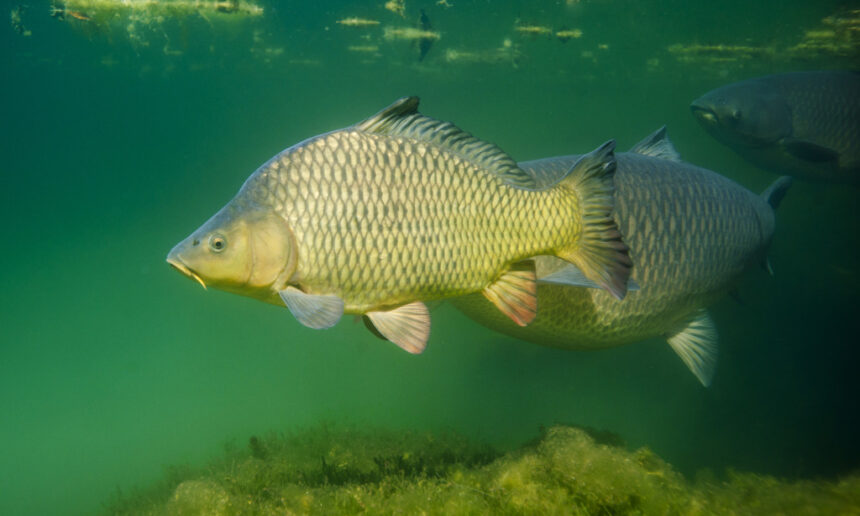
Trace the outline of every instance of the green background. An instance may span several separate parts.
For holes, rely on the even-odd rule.
[[[777,214],[778,227],[770,255],[776,276],[752,269],[739,288],[741,303],[726,298],[711,309],[722,343],[713,387],[704,390],[663,341],[655,340],[590,354],[547,349],[494,334],[445,305],[434,310],[431,339],[424,355],[411,356],[347,319],[326,332],[302,328],[285,309],[199,287],[163,263],[168,250],[223,205],[257,166],[282,149],[308,137],[357,122],[404,95],[420,95],[422,113],[448,121],[503,148],[518,161],[588,151],[613,137],[624,150],[664,123],[683,159],[722,173],[759,193],[777,176],[754,167],[709,137],[689,114],[688,102],[716,86],[754,76],[790,70],[856,67],[856,61],[824,55],[814,58],[679,62],[666,48],[677,43],[790,47],[841,5],[837,2],[656,1],[509,2],[453,1],[451,8],[408,0],[405,20],[384,9],[379,2],[268,2],[262,19],[168,19],[146,26],[131,40],[122,19],[100,27],[93,21],[53,19],[46,3],[31,3],[22,17],[31,37],[0,26],[2,66],[0,216],[3,221],[0,280],[0,514],[85,514],[95,512],[112,493],[153,482],[172,464],[199,464],[219,454],[224,441],[331,420],[369,427],[451,429],[502,447],[518,445],[555,421],[615,430],[633,447],[646,445],[685,473],[730,467],[791,477],[840,474],[858,466],[857,376],[858,190],[852,187],[796,182]],[[334,23],[350,15],[378,19],[385,26],[410,26],[422,7],[441,36],[421,63],[409,42],[383,40],[382,28],[354,29]],[[445,50],[493,51],[507,38],[518,56],[495,64],[448,62]],[[563,43],[552,37],[525,37],[514,30],[517,23],[582,29],[583,37]],[[378,57],[349,52],[348,45],[379,45]]]

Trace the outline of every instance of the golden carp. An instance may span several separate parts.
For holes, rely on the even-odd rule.
[[[663,336],[704,386],[710,383],[716,361],[717,337],[714,325],[704,308],[731,289],[743,271],[751,264],[763,262],[774,230],[774,210],[791,182],[782,177],[760,197],[722,176],[681,161],[662,128],[637,145],[629,153],[617,153],[615,218],[635,264],[631,279],[640,287],[618,303],[599,290],[569,286],[572,282],[588,287],[588,282],[567,278],[566,285],[554,284],[564,263],[552,257],[538,257],[537,266],[539,311],[535,320],[526,328],[517,327],[500,317],[480,297],[468,296],[450,300],[454,305],[473,319],[490,328],[537,344],[568,349],[586,350],[607,348]],[[567,156],[520,163],[521,168],[535,177],[539,185],[546,184],[561,175],[578,156]]]
[[[254,172],[233,199],[202,226],[172,249],[166,261],[202,284],[277,304],[285,304],[301,323],[314,328],[332,327],[344,313],[363,314],[380,334],[413,354],[423,350],[429,335],[429,314],[423,301],[481,292],[519,325],[529,324],[536,312],[534,256],[556,255],[620,299],[625,295],[631,263],[611,215],[613,205],[614,141],[577,161],[556,184],[541,188],[503,152],[449,124],[419,114],[417,97],[404,98],[361,123],[305,140],[277,154]]]

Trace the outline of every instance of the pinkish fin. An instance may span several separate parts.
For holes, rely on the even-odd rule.
[[[376,330],[375,334],[391,341],[409,353],[418,354],[424,351],[430,332],[430,316],[427,308],[421,301],[416,301],[391,310],[368,312],[366,316]]]
[[[344,311],[344,303],[342,299],[334,295],[319,295],[307,294],[292,286],[289,286],[279,292],[280,297],[291,312],[299,322],[308,327],[316,329],[322,329],[331,327],[339,321]]]
[[[535,266],[534,261],[529,260],[516,264],[492,284],[483,290],[483,294],[501,311],[508,316],[516,323],[521,326],[526,326],[535,318],[537,307]]]

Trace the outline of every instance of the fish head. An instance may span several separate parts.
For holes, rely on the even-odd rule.
[[[790,107],[782,95],[766,84],[753,80],[728,85],[711,91],[691,103],[691,110],[694,116],[713,137],[729,145],[738,145],[748,147],[762,147],[774,144],[792,133],[792,120]]]
[[[167,262],[182,273],[200,283],[203,287],[212,286],[219,289],[265,300],[281,289],[295,271],[297,265],[295,240],[287,222],[271,208],[242,206],[235,202],[231,202],[190,235],[176,245],[167,255]]]

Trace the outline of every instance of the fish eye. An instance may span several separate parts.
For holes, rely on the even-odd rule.
[[[213,234],[209,239],[209,246],[212,251],[217,252],[221,252],[226,248],[227,244],[226,238],[222,235],[218,234]]]

